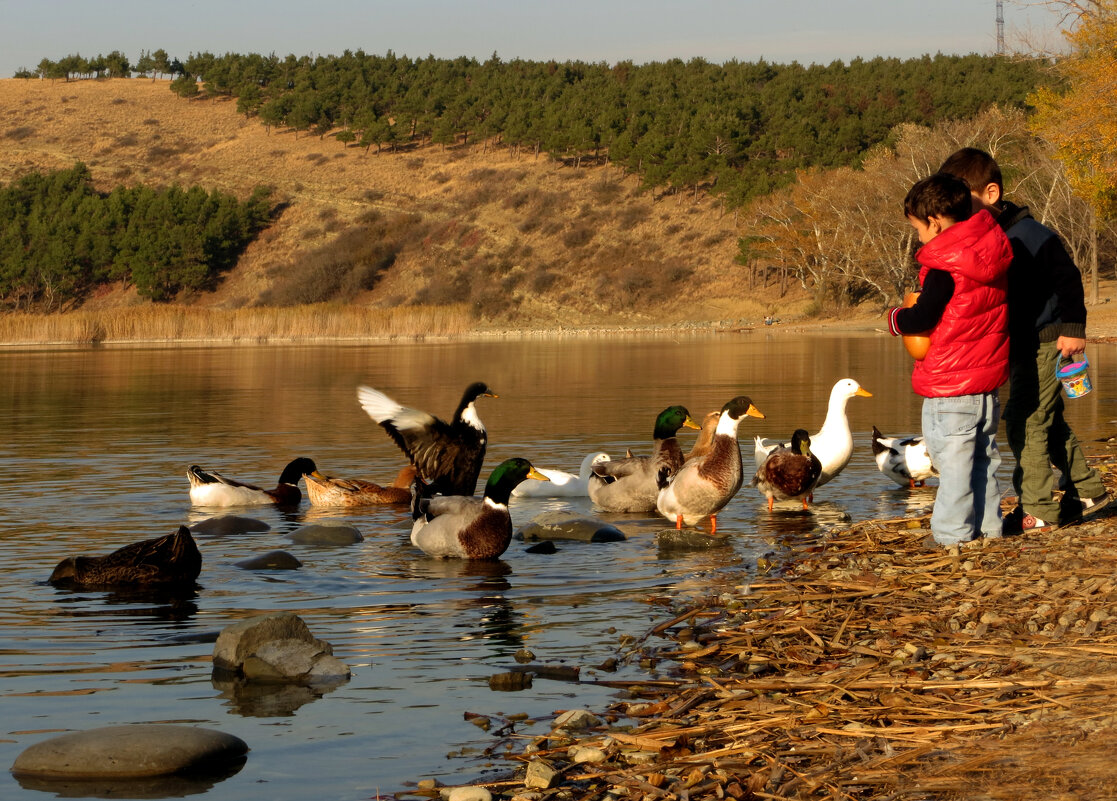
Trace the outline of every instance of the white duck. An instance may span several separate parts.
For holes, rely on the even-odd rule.
[[[611,460],[607,453],[597,452],[586,456],[583,460],[577,475],[565,471],[542,468],[534,468],[547,478],[547,482],[527,482],[519,484],[512,492],[512,497],[588,497],[588,481],[594,464]]]
[[[821,461],[822,473],[814,488],[820,487],[838,475],[850,461],[853,448],[853,440],[846,412],[846,405],[849,399],[855,396],[872,397],[871,393],[864,389],[853,379],[845,378],[838,381],[831,390],[826,416],[819,433],[810,435],[810,451]],[[763,439],[758,436],[755,440],[754,459],[758,471],[770,452],[779,447],[791,448],[791,442],[784,443]]]
[[[884,437],[874,424],[872,435],[872,448],[877,465],[880,471],[899,485],[908,488],[922,487],[927,479],[939,475],[929,454],[923,437]]]

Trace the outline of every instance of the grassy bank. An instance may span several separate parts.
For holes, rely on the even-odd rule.
[[[328,339],[332,340],[461,335],[474,325],[465,306],[400,307],[385,309],[349,306],[314,305],[278,308],[211,309],[176,306],[149,306],[90,311],[77,311],[47,315],[15,313],[0,316],[0,346],[43,344],[73,344],[194,341],[255,343]]]

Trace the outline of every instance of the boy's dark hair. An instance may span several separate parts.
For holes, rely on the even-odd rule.
[[[960,179],[952,175],[940,172],[918,181],[909,191],[904,201],[904,209],[905,215],[925,222],[934,216],[940,216],[958,223],[971,217],[973,203],[969,187]]]
[[[973,192],[981,192],[990,184],[996,184],[1003,191],[1002,173],[997,163],[990,154],[977,148],[967,147],[959,150],[948,157],[939,168],[939,172],[950,174],[964,181]]]

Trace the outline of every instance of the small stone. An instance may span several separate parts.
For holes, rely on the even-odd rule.
[[[571,761],[576,764],[598,764],[603,762],[607,759],[607,755],[605,751],[599,748],[590,746],[579,746],[571,749],[570,754]]]
[[[14,775],[47,778],[92,779],[152,777],[197,770],[216,771],[243,760],[249,749],[245,742],[238,737],[215,730],[189,726],[158,724],[139,724],[106,727],[61,735],[30,746],[18,756],[11,770]]]
[[[656,532],[656,541],[659,548],[666,549],[699,550],[726,546],[729,542],[729,535],[718,533],[711,535],[702,530],[686,528],[682,529],[668,528]]]
[[[558,716],[553,723],[552,728],[561,728],[576,731],[583,730],[600,724],[600,719],[587,710],[570,710]]]
[[[524,783],[525,787],[543,790],[550,788],[558,772],[548,763],[542,760],[535,760],[528,765],[525,776]]]
[[[483,787],[463,786],[464,787],[444,788],[440,791],[441,797],[446,801],[492,801],[492,794],[487,788]]]
[[[524,664],[532,662],[537,656],[530,650],[526,648],[522,648],[514,653],[513,658],[518,663]]]

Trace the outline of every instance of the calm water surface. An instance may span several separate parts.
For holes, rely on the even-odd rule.
[[[176,722],[216,728],[242,737],[252,749],[244,769],[215,785],[186,788],[219,799],[362,799],[425,777],[461,783],[508,769],[482,753],[497,740],[466,720],[466,714],[525,714],[540,722],[519,727],[528,737],[548,730],[548,718],[561,709],[608,704],[616,689],[539,678],[523,692],[493,692],[486,678],[515,664],[511,655],[525,646],[542,662],[580,667],[583,680],[647,677],[627,662],[621,635],[642,633],[666,616],[658,600],[733,589],[754,574],[757,558],[848,519],[899,515],[929,506],[933,493],[898,489],[876,471],[868,444],[873,423],[889,434],[910,433],[918,428],[919,402],[909,388],[910,361],[895,340],[874,334],[834,337],[758,332],[694,338],[178,349],[110,348],[0,352],[0,764],[0,799],[46,797],[17,783],[6,770],[25,747],[62,732],[135,722]],[[222,512],[190,507],[185,468],[195,462],[270,487],[291,457],[311,456],[326,474],[388,481],[403,462],[398,450],[357,405],[355,387],[366,382],[411,405],[448,417],[468,382],[484,379],[501,397],[479,403],[491,437],[486,469],[511,456],[526,456],[539,466],[575,471],[586,452],[648,452],[655,414],[680,402],[697,417],[744,393],[768,416],[741,425],[747,470],[753,434],[787,438],[795,427],[818,430],[832,383],[849,375],[875,395],[848,402],[856,452],[845,473],[818,493],[812,512],[766,512],[764,497],[747,485],[719,517],[719,530],[732,534],[727,548],[688,551],[660,548],[655,534],[667,524],[650,516],[605,516],[629,535],[621,544],[560,543],[554,555],[531,555],[515,540],[501,561],[490,566],[429,559],[410,545],[407,514],[394,508],[327,513],[307,506],[287,515],[271,508],[236,510],[270,523],[268,533],[198,539],[204,565],[195,594],[177,599],[56,590],[44,581],[67,554],[101,554]],[[295,690],[244,698],[211,682],[212,636],[247,614],[293,610],[353,668],[352,680],[321,696]],[[1091,346],[1095,393],[1070,403],[1073,422],[1082,439],[1108,436],[1114,417],[1114,346]],[[302,524],[325,519],[354,524],[366,537],[359,545],[328,548],[291,544],[286,535]],[[233,562],[281,547],[305,563],[299,571],[243,572]],[[515,500],[511,511],[517,524],[553,508],[593,513],[588,500]],[[592,668],[617,655],[622,661],[615,674]]]

